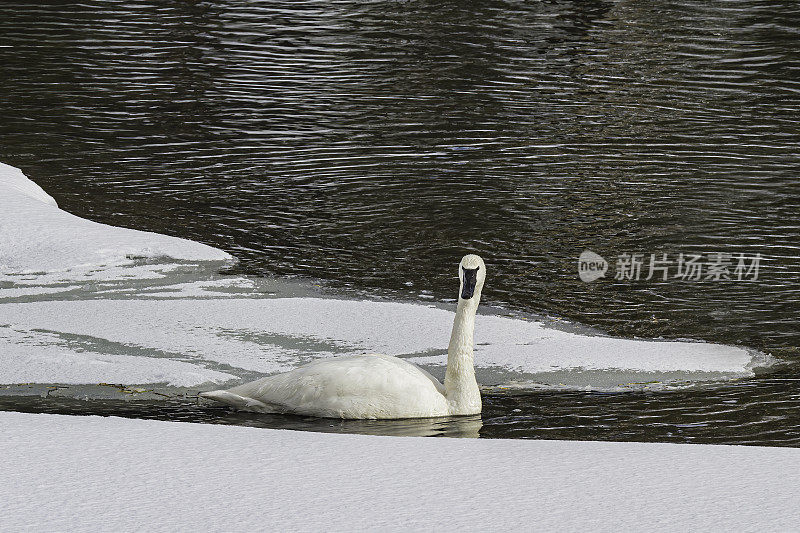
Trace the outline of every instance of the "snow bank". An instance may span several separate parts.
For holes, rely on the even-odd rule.
[[[95,268],[100,266],[132,264],[134,259],[153,259],[166,258],[189,261],[227,261],[233,258],[227,253],[209,246],[183,239],[147,232],[115,227],[86,220],[59,209],[54,200],[37,185],[25,177],[19,169],[0,163],[0,278],[10,281],[8,275],[44,271],[74,271],[74,278],[83,279]]]
[[[28,197],[54,207],[58,207],[56,201],[37,184],[26,177],[20,169],[0,162],[0,189],[3,193],[1,196],[11,195],[15,193]]]
[[[8,531],[68,530],[73,531],[265,531],[535,530],[540,531],[795,531],[800,515],[796,504],[800,495],[800,450],[785,448],[594,442],[450,439],[326,434],[111,418],[7,413],[0,413],[0,502],[0,529]]]
[[[154,360],[173,359],[250,378],[256,374],[282,372],[319,357],[376,352],[404,357],[428,367],[444,367],[454,312],[430,306],[398,303],[311,298],[212,298],[208,299],[126,299],[49,301],[0,305],[0,353],[14,353],[22,345],[48,346],[63,352],[129,353],[144,356],[139,359],[144,365]],[[624,370],[642,373],[641,379],[654,372],[710,373],[749,375],[752,356],[746,349],[705,343],[648,341],[589,336],[551,329],[537,322],[498,316],[479,315],[476,321],[476,364],[481,382],[489,384],[480,370],[503,370],[507,379],[558,372],[559,382],[570,385],[568,371]],[[11,376],[28,375],[27,381],[72,383],[83,378],[65,366],[62,379],[52,379],[56,367],[49,366],[48,380],[37,376],[37,368],[15,369],[13,359],[0,366],[0,383],[16,382]],[[78,383],[95,381],[93,372]],[[124,383],[140,383],[131,377]]]

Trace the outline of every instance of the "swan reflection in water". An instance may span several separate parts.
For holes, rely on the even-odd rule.
[[[481,415],[427,418],[386,420],[336,419],[246,412],[226,407],[202,407],[205,423],[225,424],[273,429],[298,430],[331,433],[338,433],[391,436],[479,438],[483,423]]]
[[[479,438],[483,423],[480,415],[467,416],[393,420],[336,420],[333,425],[343,432],[348,433],[393,436],[433,437],[437,436],[464,438]]]

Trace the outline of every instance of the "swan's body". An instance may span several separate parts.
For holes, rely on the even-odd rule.
[[[423,369],[399,358],[380,354],[348,356],[317,360],[289,372],[270,376],[229,389],[201,393],[200,395],[244,410],[269,413],[282,413],[334,418],[359,419],[383,419],[416,418],[477,414],[481,412],[481,400],[473,365],[473,342],[474,320],[485,275],[485,263],[476,255],[466,255],[460,263],[461,292],[448,351],[448,364],[444,385]]]
[[[448,408],[443,385],[435,378],[417,366],[395,357],[377,354],[370,354],[318,360],[286,373],[270,376],[223,391],[215,391],[203,395],[247,410],[274,413],[289,413],[334,418],[415,418],[448,415]]]

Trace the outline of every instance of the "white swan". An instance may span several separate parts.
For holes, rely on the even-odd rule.
[[[355,419],[389,419],[433,417],[477,414],[481,412],[481,398],[474,371],[473,358],[473,337],[475,316],[485,278],[485,264],[479,256],[470,254],[463,257],[459,266],[460,290],[456,314],[448,350],[448,359],[444,385],[426,371],[413,364],[395,357],[379,354],[337,357],[315,361],[288,372],[270,376],[229,389],[200,393],[201,397],[212,399],[244,410],[269,413],[287,413],[332,418]]]

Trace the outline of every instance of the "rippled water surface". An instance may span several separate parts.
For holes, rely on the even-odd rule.
[[[744,380],[731,385],[702,386],[691,390],[663,392],[646,391],[618,393],[484,390],[483,395],[484,408],[481,416],[385,421],[325,419],[240,412],[216,405],[199,404],[196,397],[187,396],[146,400],[112,398],[85,400],[60,396],[55,386],[42,393],[10,396],[0,395],[0,409],[37,413],[115,416],[186,422],[235,425],[265,428],[403,436],[430,436],[500,438],[528,438],[757,445],[800,447],[800,395],[798,378],[784,372],[778,372],[765,379]]]
[[[675,440],[682,434],[690,441],[796,444],[800,308],[800,3],[786,0],[680,1],[406,2],[84,1],[51,1],[0,3],[0,160],[22,168],[71,212],[102,222],[186,237],[226,249],[240,258],[239,272],[316,278],[344,291],[413,297],[426,290],[437,299],[453,298],[453,265],[467,248],[483,255],[492,271],[483,298],[506,308],[564,317],[618,335],[685,337],[754,347],[790,362],[775,373],[732,385],[667,393],[624,394],[542,393],[497,396],[484,416],[482,435]],[[758,281],[579,281],[575,262],[585,248],[611,259],[621,253],[760,253],[763,258]],[[630,420],[630,429],[616,433],[600,423],[582,423],[584,415],[593,420]],[[687,415],[676,424],[647,419],[674,408]]]

